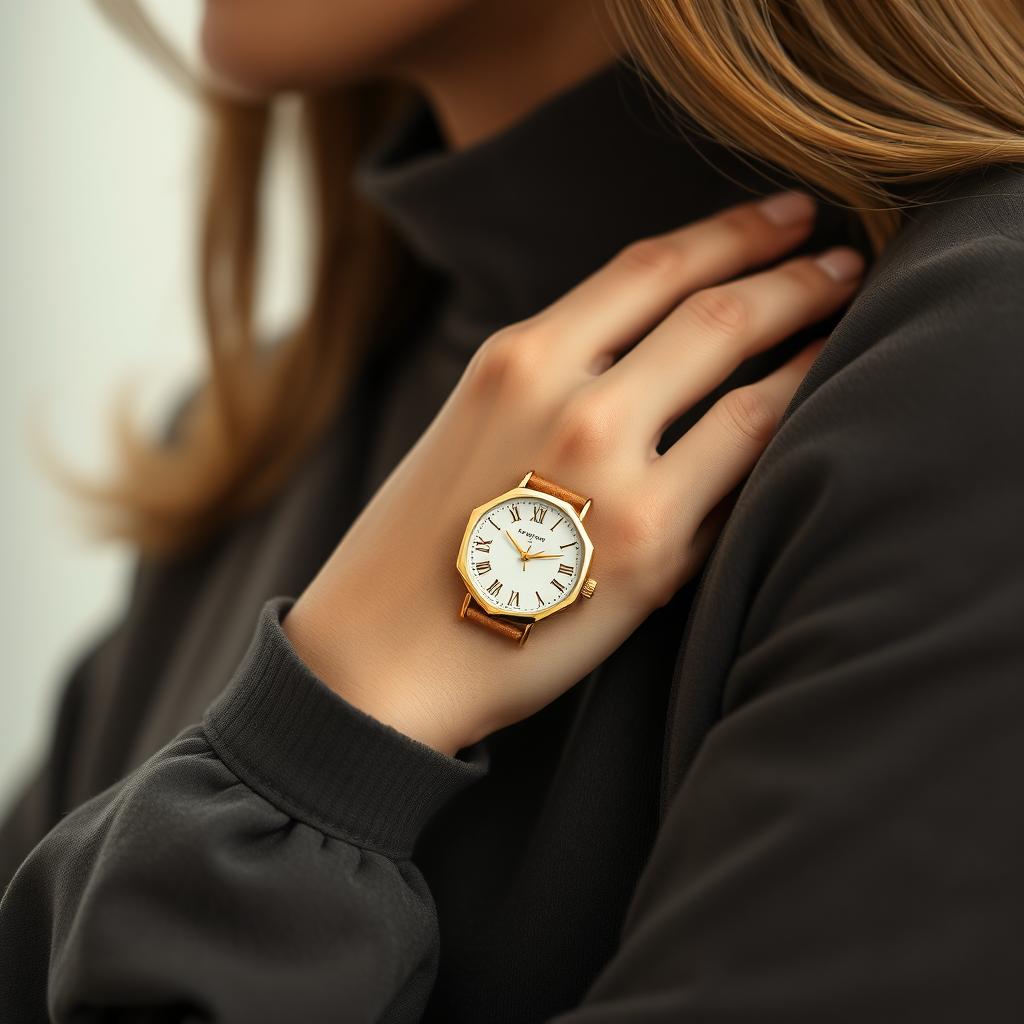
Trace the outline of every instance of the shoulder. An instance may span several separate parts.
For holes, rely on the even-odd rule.
[[[745,523],[780,557],[787,553],[800,564],[789,580],[807,579],[835,559],[846,559],[863,574],[874,564],[893,587],[900,578],[910,591],[942,575],[936,563],[955,552],[959,563],[984,577],[986,565],[996,576],[1020,561],[1019,522],[1024,515],[1024,490],[1019,473],[1024,416],[1024,171],[962,184],[948,201],[921,210],[881,257],[796,392],[776,434],[752,472],[736,507],[754,517]],[[849,592],[830,581],[828,593]],[[966,580],[958,577],[955,589],[970,589]]]
[[[752,651],[778,633],[780,645],[794,644],[793,658],[820,658],[837,665],[846,657],[874,665],[867,653],[889,647],[914,662],[925,678],[938,657],[957,665],[964,657],[954,638],[984,650],[988,663],[1019,675],[1022,539],[1018,523],[1024,521],[1024,487],[1019,469],[1024,429],[1024,213],[1024,175],[1012,197],[977,193],[921,213],[879,261],[799,387],[779,428],[744,485],[707,573],[723,582],[704,603],[720,630],[738,591],[750,593],[740,646]],[[768,670],[758,654],[749,686]],[[933,642],[939,623],[948,629],[946,645]]]
[[[1024,168],[988,168],[957,181],[909,213],[907,223],[871,269],[861,291],[835,332],[836,355],[849,359],[902,332],[921,334],[948,344],[978,335],[980,324],[996,329],[999,336],[1019,337],[1022,326],[1020,316],[1024,309]]]
[[[828,416],[861,426],[866,437],[891,443],[893,430],[923,435],[936,429],[952,455],[967,442],[999,430],[999,417],[1012,417],[1024,430],[1024,406],[1019,397],[1024,378],[1024,168],[990,168],[959,181],[933,202],[918,209],[869,272],[863,288],[836,327],[793,399],[784,420]]]

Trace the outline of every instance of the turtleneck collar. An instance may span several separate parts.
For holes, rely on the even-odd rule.
[[[417,104],[363,159],[356,171],[356,188],[383,212],[420,260],[450,281],[448,325],[479,341],[480,334],[536,313],[633,240],[673,228],[746,198],[793,184],[779,172],[770,180],[722,149],[686,133],[629,66],[617,62],[542,105],[514,126],[465,150],[447,150],[426,102]],[[845,233],[847,219],[837,210],[825,211],[815,235]]]

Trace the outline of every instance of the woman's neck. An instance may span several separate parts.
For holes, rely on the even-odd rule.
[[[602,3],[586,0],[519,0],[514,5],[501,0],[482,0],[463,9],[429,35],[418,39],[413,49],[396,57],[391,70],[420,90],[431,105],[448,145],[455,150],[468,147],[511,126],[538,106],[612,61],[621,49]]]

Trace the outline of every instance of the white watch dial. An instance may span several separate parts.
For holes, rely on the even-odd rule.
[[[539,497],[512,497],[489,510],[474,524],[468,539],[465,560],[472,586],[483,600],[502,610],[527,614],[541,612],[561,602],[578,582],[584,555],[581,539],[572,519],[559,507]]]

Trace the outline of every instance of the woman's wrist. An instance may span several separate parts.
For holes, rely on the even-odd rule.
[[[282,626],[296,654],[321,682],[344,700],[365,713],[420,742],[450,756],[481,738],[479,731],[459,722],[455,716],[444,712],[437,699],[425,699],[429,691],[415,671],[392,664],[386,668],[373,664],[373,658],[360,656],[361,645],[351,637],[342,637],[337,614],[329,619],[320,612],[314,600],[303,595],[282,619]]]

